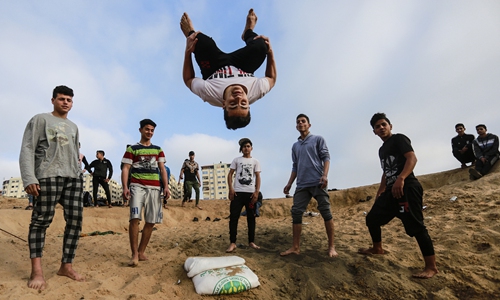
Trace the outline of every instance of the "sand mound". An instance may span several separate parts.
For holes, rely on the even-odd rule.
[[[364,212],[368,212],[374,200],[359,202],[375,195],[378,184],[330,192],[334,216],[336,245],[339,257],[334,259],[328,258],[326,235],[321,217],[304,217],[301,256],[280,257],[279,252],[287,249],[292,241],[290,209],[293,199],[280,199],[264,200],[261,217],[257,219],[256,243],[263,248],[258,251],[243,246],[247,243],[245,217],[240,218],[238,243],[243,244],[234,254],[245,258],[247,264],[260,278],[261,286],[238,295],[214,297],[217,299],[487,299],[498,298],[500,291],[500,172],[498,163],[490,174],[474,182],[469,181],[467,170],[458,169],[418,177],[425,189],[424,199],[426,224],[433,239],[440,273],[430,280],[415,280],[410,275],[424,266],[416,241],[406,235],[400,221],[396,219],[383,228],[383,240],[389,253],[383,256],[365,257],[356,253],[358,248],[370,246],[370,238],[364,223]],[[112,231],[119,234],[114,234],[82,237],[74,264],[76,269],[86,276],[86,282],[78,283],[56,275],[60,259],[64,219],[59,206],[52,226],[48,229],[43,262],[48,288],[40,293],[25,287],[30,269],[27,243],[2,231],[0,237],[2,248],[0,275],[0,299],[200,299],[182,267],[188,256],[226,256],[225,250],[228,245],[228,228],[229,202],[221,200],[201,201],[203,210],[197,210],[191,202],[184,208],[180,207],[180,201],[171,200],[169,209],[164,211],[166,218],[153,234],[147,253],[149,260],[134,268],[126,267],[129,258],[128,229],[128,210],[124,208],[85,208],[83,233],[98,231]],[[31,212],[23,210],[28,200],[0,198],[0,228],[26,240]],[[312,201],[308,209],[316,212],[316,202]],[[456,195],[457,201],[448,200]],[[199,222],[192,221],[195,216]],[[214,222],[215,217],[222,220]]]

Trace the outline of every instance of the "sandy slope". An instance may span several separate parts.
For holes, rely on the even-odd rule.
[[[458,169],[419,177],[425,189],[426,222],[435,246],[440,273],[430,280],[415,280],[410,275],[424,266],[416,241],[406,235],[400,221],[396,219],[383,228],[383,237],[388,255],[368,257],[356,254],[357,248],[370,246],[370,238],[364,223],[364,212],[369,210],[373,201],[363,202],[358,201],[376,193],[377,185],[366,186],[331,192],[338,258],[328,258],[326,236],[321,217],[304,217],[302,252],[299,256],[280,257],[279,252],[287,249],[291,244],[291,199],[264,200],[261,217],[257,219],[256,243],[263,248],[258,251],[241,247],[236,252],[260,278],[261,286],[241,294],[230,296],[216,296],[211,299],[465,299],[498,299],[500,290],[500,168],[497,164],[492,173],[475,182],[469,182],[467,170]],[[150,261],[143,262],[136,268],[126,267],[129,257],[128,232],[128,210],[124,208],[85,208],[83,233],[111,230],[122,234],[81,237],[74,266],[88,279],[82,284],[56,275],[60,259],[64,221],[60,207],[48,232],[43,263],[48,288],[40,293],[25,287],[30,269],[27,243],[0,231],[1,256],[0,261],[0,299],[200,299],[182,267],[188,256],[224,256],[228,243],[228,201],[202,201],[203,212],[191,206],[181,209],[179,200],[170,201],[170,210],[165,210],[166,220],[155,230],[147,252]],[[26,200],[0,198],[0,228],[26,240],[31,211],[25,211]],[[241,217],[238,243],[246,244],[246,219]],[[219,222],[203,221],[206,217],[223,219]],[[459,197],[455,202],[448,201],[453,195]],[[313,200],[309,208],[314,211],[316,204]],[[198,217],[200,222],[192,222],[193,217]]]

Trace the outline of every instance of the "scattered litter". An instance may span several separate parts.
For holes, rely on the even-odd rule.
[[[182,280],[178,279],[177,284],[178,285],[182,282],[180,281]]]
[[[432,219],[432,217],[425,217],[425,219]]]
[[[450,202],[451,200],[452,202],[457,200],[457,196],[453,196],[450,198]]]
[[[364,210],[363,215],[367,215],[367,212],[365,211]]]
[[[99,231],[95,231],[87,234],[85,233],[80,234],[81,237],[92,236],[104,235],[115,234],[120,234],[118,235],[122,234],[117,232],[111,231],[107,231],[103,232]]]
[[[422,211],[426,209],[427,207],[428,206],[423,206],[422,209]]]
[[[213,221],[214,222],[222,220],[219,218],[215,218]]]

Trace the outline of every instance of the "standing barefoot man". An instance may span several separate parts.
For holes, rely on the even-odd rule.
[[[372,239],[373,247],[366,249],[359,249],[359,253],[367,255],[378,254],[385,254],[382,247],[381,226],[386,224],[396,217],[402,220],[406,233],[410,236],[415,237],[424,257],[425,266],[423,271],[412,276],[419,278],[430,278],[438,273],[436,265],[433,243],[423,222],[422,204],[423,190],[419,182],[413,173],[417,160],[409,139],[404,134],[392,134],[392,125],[384,113],[376,113],[370,121],[374,133],[380,137],[384,143],[379,150],[379,155],[383,170],[383,174],[374,205],[366,217],[366,223]]]
[[[318,209],[323,217],[328,238],[328,253],[329,257],[334,257],[338,256],[334,246],[334,226],[333,217],[331,213],[329,197],[327,192],[328,176],[330,157],[328,149],[324,139],[320,136],[311,134],[310,129],[311,125],[308,117],[304,114],[299,114],[296,119],[296,127],[300,134],[297,142],[295,142],[292,148],[292,160],[293,162],[292,171],[288,182],[284,189],[284,193],[288,195],[292,184],[297,177],[297,185],[293,199],[293,205],[291,210],[293,222],[293,247],[279,254],[285,256],[292,254],[300,254],[300,241],[302,226],[302,216],[313,196],[318,202]]]
[[[220,50],[213,39],[200,32],[196,32],[188,15],[184,13],[181,18],[180,25],[182,31],[187,39],[183,67],[183,79],[187,87],[204,101],[214,106],[222,107],[227,128],[233,130],[247,126],[250,121],[250,105],[268,93],[275,85],[277,74],[275,61],[269,38],[261,35],[257,35],[253,30],[257,22],[257,17],[251,8],[246,19],[246,24],[242,36],[247,46],[230,53],[225,53]],[[253,74],[263,63],[267,56],[265,78],[257,78]],[[201,71],[202,78],[196,78],[192,60],[192,53],[194,53],[195,59]]]
[[[134,267],[138,265],[140,261],[146,261],[145,251],[150,239],[155,224],[161,224],[163,219],[162,202],[160,195],[161,186],[160,183],[160,177],[163,182],[164,191],[163,192],[164,197],[168,199],[170,194],[165,163],[166,162],[164,153],[160,147],[152,144],[151,140],[154,134],[156,123],[149,119],[144,119],[140,121],[139,131],[142,135],[139,143],[128,147],[122,159],[123,164],[121,177],[123,189],[123,198],[130,201],[129,239],[132,254],[131,259],[128,265]],[[139,228],[139,224],[142,219],[142,212],[144,211],[145,224],[143,228],[140,243],[138,242]],[[130,181],[130,188],[128,184]]]
[[[38,290],[43,290],[47,287],[42,268],[41,259],[45,242],[46,230],[52,222],[57,202],[63,206],[66,223],[63,240],[63,253],[60,268],[56,275],[65,276],[77,281],[84,281],[84,277],[73,270],[72,265],[81,232],[83,215],[83,189],[82,174],[79,162],[79,134],[77,126],[67,118],[73,104],[73,90],[65,86],[57,86],[53,91],[52,103],[54,108],[52,113],[43,113],[34,116],[27,125],[24,133],[19,161],[21,174],[26,193],[35,197],[28,237],[32,270],[28,283],[28,287]]]

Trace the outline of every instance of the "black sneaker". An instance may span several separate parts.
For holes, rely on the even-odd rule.
[[[470,170],[469,168],[469,173],[474,179],[478,179],[482,177],[483,176],[480,172],[473,168],[471,168]]]

